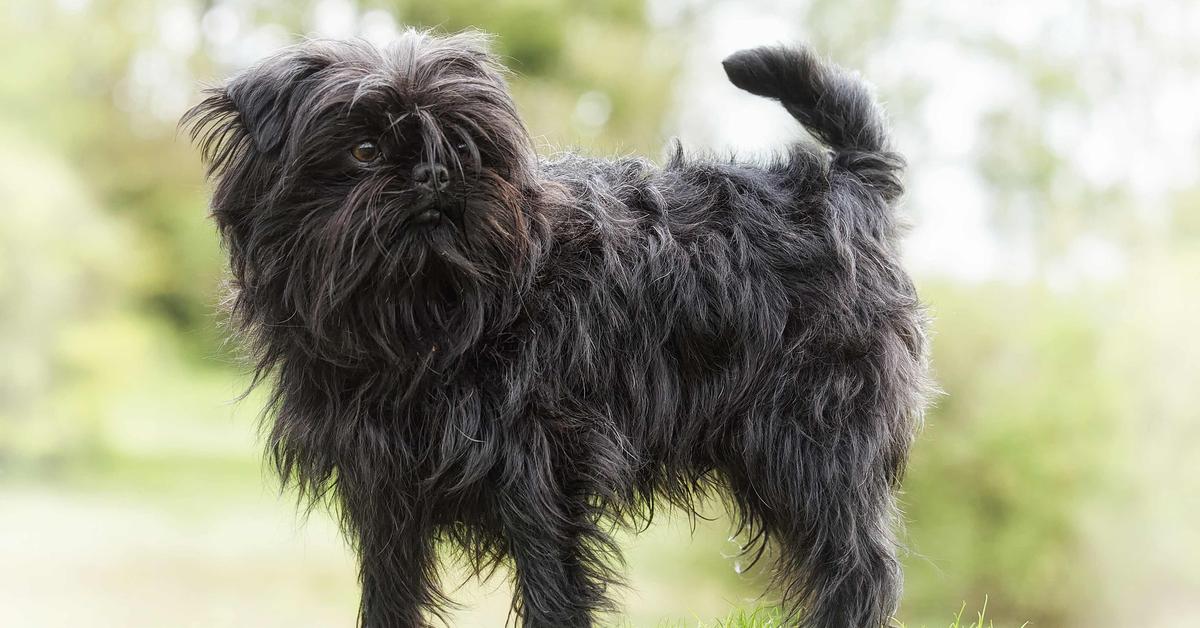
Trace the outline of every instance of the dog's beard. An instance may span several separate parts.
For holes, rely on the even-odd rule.
[[[490,326],[505,317],[495,309],[511,300],[527,280],[529,263],[537,248],[523,209],[524,193],[495,172],[483,171],[469,183],[435,201],[443,216],[433,224],[418,217],[429,202],[407,190],[389,192],[386,186],[360,187],[347,197],[286,204],[290,208],[259,227],[260,240],[246,246],[234,268],[233,313],[242,327],[258,333],[281,334],[293,341],[286,344],[326,363],[353,368],[410,365],[440,351],[443,358],[461,353]]]

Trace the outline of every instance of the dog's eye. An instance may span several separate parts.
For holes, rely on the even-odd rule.
[[[356,161],[363,163],[369,163],[378,159],[380,155],[380,151],[376,143],[365,141],[358,144],[351,149],[351,154]]]

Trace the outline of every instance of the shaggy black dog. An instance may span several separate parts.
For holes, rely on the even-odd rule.
[[[713,490],[726,496],[753,554],[771,542],[779,593],[793,623],[826,628],[880,627],[895,609],[901,582],[893,534],[894,498],[923,402],[924,342],[922,309],[897,252],[900,157],[889,151],[884,119],[862,83],[799,48],[761,48],[737,53],[723,63],[734,86],[778,101],[825,146],[800,143],[769,164],[685,158],[679,148],[662,168],[636,157],[609,161],[570,155],[544,161],[537,156],[484,37],[474,34],[439,37],[414,30],[383,51],[362,42],[312,41],[287,49],[217,88],[184,118],[203,147],[216,183],[211,207],[231,259],[233,320],[257,359],[257,378],[272,385],[270,450],[281,474],[314,499],[333,498],[361,560],[361,623],[375,627],[420,626],[452,605],[435,584],[439,542],[453,543],[482,571],[510,561],[515,570],[516,611],[527,626],[589,626],[607,609],[620,562],[612,526],[645,524],[662,502],[689,509]]]

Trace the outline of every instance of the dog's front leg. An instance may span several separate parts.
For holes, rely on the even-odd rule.
[[[609,606],[605,595],[607,586],[613,577],[605,558],[619,561],[615,547],[604,531],[599,528],[586,498],[563,495],[554,484],[537,478],[527,478],[526,482],[505,491],[500,508],[508,549],[515,563],[519,612],[524,626],[532,628],[554,627],[561,628],[591,627],[596,612]]]
[[[362,628],[415,628],[430,625],[423,617],[424,612],[439,612],[443,598],[437,587],[437,564],[432,532],[416,526],[406,526],[400,529],[367,531],[360,535],[359,545],[362,594],[360,613]]]

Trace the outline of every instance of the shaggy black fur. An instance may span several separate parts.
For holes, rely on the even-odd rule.
[[[893,537],[893,497],[922,408],[925,366],[922,310],[897,252],[900,157],[889,150],[882,116],[862,83],[800,49],[762,47],[728,57],[724,69],[737,87],[780,101],[826,148],[800,143],[768,164],[685,158],[679,148],[662,168],[637,157],[608,161],[573,155],[540,161],[483,36],[471,33],[441,38],[414,30],[383,51],[361,42],[312,41],[287,49],[217,88],[185,117],[206,153],[216,185],[211,208],[232,261],[232,317],[257,359],[257,380],[272,384],[270,450],[282,476],[314,499],[332,496],[361,560],[362,624],[380,627],[418,626],[452,606],[436,585],[437,544],[451,541],[483,571],[510,560],[516,575],[516,611],[527,626],[588,626],[607,608],[620,561],[610,533],[613,524],[646,524],[661,500],[688,509],[714,489],[726,495],[754,554],[773,543],[779,592],[795,623],[822,628],[878,627],[895,611],[901,580]]]

